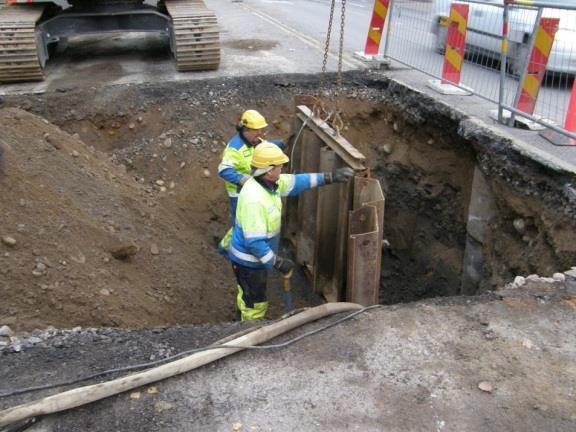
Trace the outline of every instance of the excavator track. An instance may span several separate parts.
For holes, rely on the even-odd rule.
[[[172,19],[174,51],[178,71],[205,70],[213,70],[218,68],[220,61],[220,46],[218,25],[216,15],[206,7],[202,0],[165,0],[166,8]]]
[[[45,9],[45,5],[14,5],[12,6],[0,6],[0,82],[35,81],[44,79],[42,67],[38,54],[36,34],[35,29],[36,23],[42,15]]]

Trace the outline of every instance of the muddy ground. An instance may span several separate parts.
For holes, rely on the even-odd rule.
[[[234,279],[228,262],[217,254],[213,246],[226,229],[226,196],[216,172],[221,153],[242,110],[255,107],[269,118],[268,137],[290,141],[295,96],[317,93],[318,76],[286,75],[247,79],[220,79],[198,82],[116,86],[100,89],[61,88],[53,93],[5,97],[0,112],[3,175],[0,180],[1,243],[0,268],[0,323],[16,330],[107,326],[124,327],[225,322],[234,319]],[[342,104],[346,125],[343,135],[367,155],[373,176],[379,178],[386,193],[385,246],[380,301],[386,304],[459,293],[473,168],[480,167],[497,199],[498,216],[491,222],[489,240],[484,247],[486,263],[479,293],[503,285],[518,275],[540,274],[549,276],[576,263],[575,204],[567,188],[572,177],[531,162],[507,147],[505,139],[472,127],[464,128],[466,117],[433,100],[370,73],[346,73]],[[297,297],[297,306],[316,304],[321,301],[303,291]],[[285,312],[279,297],[272,300],[272,318]]]
[[[573,431],[576,426],[576,386],[575,353],[576,271],[570,271],[565,280],[550,283],[536,277],[520,286],[477,297],[445,297],[408,304],[379,307],[326,330],[319,330],[345,313],[301,327],[271,342],[282,343],[315,329],[320,332],[285,348],[242,352],[173,378],[143,386],[95,403],[54,415],[38,417],[28,430],[36,432],[93,431],[181,431],[185,430],[228,431],[473,431]],[[161,327],[137,330],[103,329],[50,330],[25,339],[21,352],[3,352],[0,374],[2,392],[69,381],[105,370],[159,360],[215,342],[246,327],[241,322],[214,325]],[[0,408],[10,407],[78,386],[76,384],[0,399]]]

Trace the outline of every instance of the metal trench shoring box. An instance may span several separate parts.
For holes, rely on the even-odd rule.
[[[290,171],[294,173],[331,171],[347,165],[359,174],[347,184],[335,184],[305,192],[296,198],[288,198],[283,235],[290,240],[296,251],[296,261],[304,267],[314,291],[330,302],[347,301],[368,305],[378,304],[384,215],[384,195],[378,180],[362,176],[367,173],[365,156],[321,119],[315,117],[307,106],[299,105],[292,126],[292,137],[289,144]]]

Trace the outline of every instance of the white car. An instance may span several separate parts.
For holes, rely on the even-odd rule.
[[[500,58],[503,14],[503,0],[487,0],[483,3],[460,1],[458,3],[469,3],[468,26],[466,38],[467,52],[478,52],[493,58]],[[556,17],[560,19],[559,25],[548,61],[547,72],[576,74],[576,10],[554,9],[544,8],[542,17]],[[531,8],[511,7],[509,17],[509,41],[508,59],[510,72],[515,75],[520,75],[528,55],[530,38],[533,31],[537,15],[537,9]],[[433,20],[432,31],[436,36],[436,49],[440,52],[444,52],[447,34],[447,27],[452,0],[433,0]],[[539,0],[541,4],[547,0]]]

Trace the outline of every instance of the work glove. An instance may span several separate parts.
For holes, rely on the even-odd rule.
[[[347,167],[342,167],[344,168],[339,168],[332,172],[328,173],[324,173],[325,184],[338,183],[343,183],[347,181],[354,176],[354,172],[351,168]]]
[[[251,177],[247,175],[245,175],[239,180],[238,185],[238,191],[241,187],[245,186],[244,185]]]
[[[274,268],[281,273],[285,275],[289,273],[293,269],[295,265],[294,263],[291,259],[287,258],[283,258],[279,256],[277,256],[275,261],[274,264]]]

